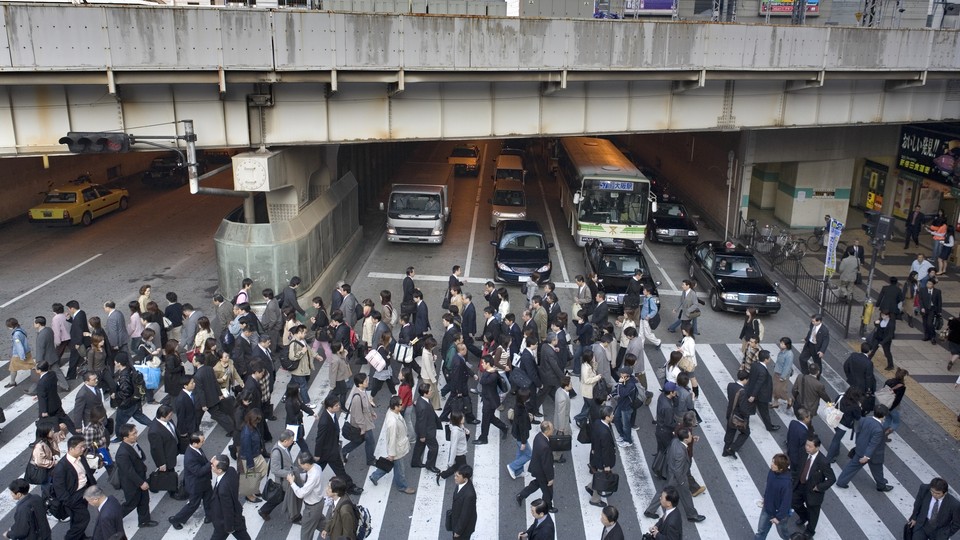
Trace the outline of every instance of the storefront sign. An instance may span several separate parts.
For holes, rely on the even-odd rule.
[[[912,205],[915,183],[911,180],[898,177],[897,181],[894,196],[892,214],[896,217],[903,219],[907,219],[912,209]]]
[[[947,133],[911,126],[904,126],[901,130],[900,145],[897,162],[897,167],[910,172],[920,177],[953,186],[960,185],[960,133]]]
[[[768,10],[772,16],[782,15],[785,16],[790,16],[793,10],[794,0],[761,0],[759,11],[759,15],[766,15]],[[807,0],[806,5],[806,12],[807,16],[815,16],[819,15],[819,0]]]
[[[887,166],[867,160],[863,167],[861,182],[861,188],[864,199],[864,209],[868,210],[881,211],[883,206],[883,196],[888,169]]]

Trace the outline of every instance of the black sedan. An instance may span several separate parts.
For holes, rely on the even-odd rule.
[[[494,258],[494,276],[496,281],[515,283],[521,282],[535,272],[539,273],[541,283],[549,281],[552,268],[548,250],[553,247],[553,243],[548,242],[540,226],[536,221],[526,220],[506,220],[498,223],[495,232],[495,240],[490,243],[495,247]]]
[[[657,287],[658,283],[654,282],[651,276],[648,265],[639,245],[631,240],[606,238],[593,240],[584,246],[584,257],[585,267],[597,275],[611,312],[622,313],[624,299],[628,284],[638,268],[643,274],[641,284],[651,287],[651,292],[659,301]]]
[[[696,243],[699,239],[699,234],[696,223],[691,219],[684,206],[678,202],[669,202],[659,201],[656,212],[651,212],[647,230],[650,238],[658,242],[683,244]]]
[[[686,255],[689,262],[689,277],[697,282],[698,289],[709,294],[709,304],[714,311],[745,311],[749,308],[755,308],[762,313],[775,313],[780,310],[781,304],[776,282],[772,283],[763,275],[758,262],[752,254],[746,251],[727,247],[723,242],[704,242],[687,246]]]

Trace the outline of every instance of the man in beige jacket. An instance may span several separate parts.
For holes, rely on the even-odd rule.
[[[403,408],[401,398],[397,396],[391,396],[389,404],[389,410],[386,414],[383,426],[386,438],[386,459],[392,462],[394,475],[393,484],[401,492],[407,494],[414,494],[416,490],[407,486],[404,470],[403,459],[410,451],[410,445],[406,425],[401,413]],[[378,467],[369,478],[374,485],[389,472]]]
[[[369,377],[363,372],[354,375],[354,387],[348,395],[347,400],[347,406],[348,420],[351,424],[359,429],[363,437],[362,439],[348,443],[342,450],[345,464],[350,452],[363,444],[365,445],[367,467],[375,464],[375,454],[376,438],[374,434],[376,415],[373,404],[366,391],[369,385]]]

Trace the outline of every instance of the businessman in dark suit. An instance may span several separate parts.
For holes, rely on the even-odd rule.
[[[851,387],[855,387],[865,394],[872,394],[876,389],[876,380],[872,362],[868,356],[871,349],[871,345],[865,341],[860,344],[860,352],[852,352],[845,361],[843,365],[843,369],[846,381]]]
[[[885,453],[885,436],[882,424],[885,417],[889,414],[889,410],[885,405],[877,404],[872,417],[866,416],[860,420],[858,430],[856,435],[854,457],[847,462],[836,482],[837,487],[845,489],[854,475],[862,469],[864,465],[868,465],[875,481],[877,490],[883,492],[891,491],[893,487],[884,479],[883,468]]]
[[[618,522],[619,518],[619,512],[617,508],[609,504],[601,510],[600,519],[603,529],[600,540],[624,540],[624,535],[623,530]]]
[[[534,521],[526,531],[519,533],[518,540],[554,540],[556,532],[554,523],[548,511],[548,504],[542,499],[537,499],[530,504],[530,512],[534,519]]]
[[[826,492],[836,481],[836,477],[825,456],[819,452],[821,444],[819,437],[812,433],[805,443],[803,460],[800,465],[799,470],[793,481],[793,487],[792,506],[798,517],[798,525],[805,526],[805,533],[812,537],[815,533],[821,510],[821,506]]]
[[[533,336],[528,336],[524,343],[525,346],[520,355],[519,364],[518,369],[522,370],[527,376],[531,382],[530,390],[533,395],[538,389],[542,386],[542,382],[540,378],[539,371],[536,359],[537,357],[537,348],[538,340]]]
[[[413,302],[413,296],[416,289],[415,283],[413,278],[415,275],[415,268],[411,266],[406,269],[405,276],[402,281],[402,298],[401,302],[404,304],[409,304]]]
[[[772,378],[769,372],[770,355],[769,351],[761,350],[758,356],[758,361],[753,363],[749,373],[749,378],[744,390],[744,396],[751,405],[756,408],[758,414],[768,431],[776,431],[782,429],[780,425],[773,424],[770,415],[770,403],[772,399],[773,383]]]
[[[472,294],[468,293],[463,293],[463,298],[465,303],[461,317],[461,331],[463,334],[465,342],[470,353],[479,358],[482,354],[482,350],[475,343],[475,339],[477,331],[477,321],[476,308],[472,301]]]
[[[600,411],[600,418],[590,423],[590,448],[589,466],[591,471],[602,471],[611,472],[616,463],[616,448],[612,429],[613,415],[613,408],[605,405]],[[601,508],[607,505],[601,501],[601,492],[593,490],[591,484],[585,487],[591,495],[590,504]]]
[[[215,373],[211,365],[202,365],[196,369],[194,376],[195,384],[194,400],[198,409],[196,421],[198,426],[201,421],[204,412],[208,413],[226,432],[227,437],[233,437],[235,426],[229,404],[223,396],[217,382]]]
[[[488,334],[493,338],[489,340],[491,344],[498,344],[502,330],[502,324],[495,316],[496,310],[488,306],[483,309],[484,325],[481,333],[482,337]]]
[[[81,540],[85,538],[85,531],[90,520],[90,514],[83,496],[85,488],[96,484],[93,472],[83,458],[86,448],[84,437],[77,435],[69,438],[67,442],[67,455],[62,459],[58,461],[53,470],[53,477],[51,491],[51,496],[57,499],[64,507],[70,517],[70,526],[64,537],[65,540]],[[83,480],[78,475],[76,467],[80,467],[85,472]]]
[[[506,424],[501,421],[497,415],[497,409],[501,403],[499,392],[500,376],[495,366],[495,360],[489,355],[482,358],[480,369],[479,385],[482,407],[481,426],[480,435],[474,441],[475,445],[487,444],[489,429],[491,423],[500,430],[502,435],[506,434],[508,428]]]
[[[74,409],[71,418],[75,426],[82,426],[87,416],[89,410],[98,405],[103,406],[103,392],[98,386],[99,379],[97,373],[88,371],[83,374],[84,383],[77,392]],[[55,376],[47,375],[49,379],[55,381]]]
[[[178,430],[173,421],[174,412],[172,407],[168,405],[160,405],[157,410],[155,418],[148,427],[148,440],[151,457],[158,471],[175,471],[179,449],[179,441]],[[173,500],[184,500],[188,497],[184,494],[179,494],[177,490],[168,492]]]
[[[451,513],[451,519],[453,538],[462,539],[469,539],[475,530],[477,519],[477,496],[472,482],[473,468],[468,465],[462,465],[457,471],[454,476],[456,487],[453,497],[453,503]]]
[[[68,380],[72,380],[76,378],[77,374],[77,365],[82,358],[85,358],[87,348],[90,348],[90,331],[85,312],[81,310],[78,301],[72,300],[67,302],[66,306],[70,314],[70,355],[68,371],[66,375]]]
[[[558,509],[553,506],[554,478],[555,480],[553,455],[549,445],[549,437],[553,435],[554,429],[552,422],[545,420],[540,424],[540,433],[534,436],[532,448],[532,455],[528,470],[534,479],[516,495],[517,506],[522,506],[524,500],[538,489],[542,492],[543,500],[547,507],[547,512],[556,513]]]
[[[919,489],[908,524],[912,529],[912,540],[947,540],[960,530],[960,503],[949,492],[948,482],[942,478],[936,477],[928,484],[923,484]]]
[[[39,414],[39,418],[56,418],[61,424],[65,424],[69,432],[76,432],[76,428],[73,421],[62,408],[62,402],[58,392],[57,380],[56,376],[52,371],[51,365],[41,361],[36,367],[39,377],[36,389]]]
[[[196,398],[196,382],[193,376],[185,376],[183,384],[183,390],[174,401],[173,406],[174,413],[177,419],[176,426],[176,432],[178,439],[178,449],[182,454],[188,444],[186,441],[192,433],[199,430],[199,417],[202,412],[198,414],[199,407]]]
[[[187,504],[173,516],[167,519],[176,530],[182,529],[184,522],[191,517],[196,510],[202,503],[205,515],[205,523],[209,522],[211,514],[210,506],[212,498],[212,471],[210,462],[202,448],[205,438],[201,432],[195,432],[190,435],[190,445],[184,453],[184,486],[189,497]]]
[[[439,419],[430,401],[431,389],[429,383],[421,382],[418,387],[419,398],[415,401],[415,419],[414,428],[416,440],[412,454],[411,468],[424,468],[439,475],[440,470],[435,466],[439,449],[436,432],[441,426]],[[424,449],[428,450],[426,463],[423,462]]]
[[[596,305],[589,317],[589,322],[594,324],[603,325],[608,321],[609,307],[605,299],[606,297],[604,291],[599,291],[595,296]]]
[[[918,292],[920,309],[922,318],[924,336],[922,341],[931,341],[934,345],[936,342],[935,320],[942,310],[942,293],[936,286],[938,279],[934,277],[927,280],[925,287],[921,287]]]
[[[671,485],[668,485],[664,487],[659,496],[659,503],[664,512],[663,516],[659,518],[657,522],[649,531],[658,540],[682,540],[682,523],[680,515],[677,509],[677,505],[680,497],[678,489]]]
[[[344,480],[350,494],[359,496],[363,490],[357,486],[345,470],[341,455],[340,436],[339,425],[335,416],[341,410],[338,396],[331,394],[324,399],[324,412],[321,412],[317,425],[317,432],[315,442],[315,449],[316,463],[322,469],[329,465],[335,475]]]
[[[750,416],[754,413],[756,408],[748,401],[744,388],[749,378],[749,373],[741,368],[736,376],[738,380],[728,383],[727,392],[728,403],[725,417],[727,425],[724,440],[724,448],[720,456],[737,458],[736,454],[749,438],[750,434]],[[730,425],[730,420],[734,414],[745,420],[747,424],[743,432]]]
[[[806,408],[800,407],[795,410],[795,419],[789,423],[786,442],[786,453],[789,460],[791,473],[795,480],[801,471],[806,455],[805,447],[808,437],[813,434],[811,414]]]
[[[10,496],[16,503],[13,522],[9,529],[2,536],[8,539],[37,540],[44,540],[52,537],[46,514],[46,507],[43,499],[38,495],[30,493],[31,485],[22,478],[15,478],[8,486]]]
[[[219,455],[211,460],[211,470],[214,477],[214,484],[210,509],[210,517],[215,531],[210,540],[224,540],[231,535],[238,540],[251,540],[247,532],[241,504],[239,500],[239,477],[236,469],[230,466],[229,456]]]
[[[904,249],[908,248],[912,239],[916,247],[919,247],[919,234],[922,230],[925,218],[918,203],[909,215],[905,223],[905,242]]]
[[[516,323],[514,314],[510,313],[505,316],[504,319],[505,332],[509,333],[511,337],[511,342],[510,347],[511,355],[519,354],[524,345],[524,337],[521,327]]]
[[[149,486],[146,473],[145,454],[137,442],[139,435],[136,427],[132,424],[125,424],[118,429],[121,442],[116,452],[115,463],[119,470],[120,481],[125,500],[122,506],[124,517],[136,508],[138,515],[139,527],[153,527],[159,523],[150,519],[149,496]]]
[[[445,292],[442,304],[442,309],[446,310],[449,306],[450,292],[453,287],[463,287],[463,282],[459,279],[462,274],[462,269],[460,265],[452,265],[451,274],[448,278],[448,285]]]
[[[828,328],[822,323],[822,314],[816,313],[811,316],[811,322],[807,333],[804,339],[804,343],[800,354],[798,358],[799,368],[803,375],[808,373],[808,362],[814,362],[820,369],[821,375],[823,371],[823,358],[826,353],[830,338]]]
[[[106,495],[99,486],[94,485],[86,488],[84,492],[84,498],[89,506],[98,510],[98,514],[91,540],[115,540],[117,534],[124,535],[120,538],[126,538],[123,526],[123,513],[121,505],[115,497]]]
[[[413,293],[413,298],[416,305],[416,314],[413,323],[415,337],[420,337],[429,332],[430,328],[428,308],[426,304],[423,300],[423,296],[421,291],[417,290]]]

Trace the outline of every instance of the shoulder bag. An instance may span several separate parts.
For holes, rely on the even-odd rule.
[[[843,394],[840,395],[835,403],[827,403],[826,406],[819,410],[818,414],[828,426],[831,430],[837,428],[840,424],[843,414],[839,407],[840,402],[843,398]]]
[[[355,394],[349,403],[344,418],[344,423],[342,427],[341,432],[344,438],[351,442],[358,442],[363,440],[364,436],[359,428],[349,422],[350,408],[357,396]]]
[[[728,421],[728,429],[735,429],[742,433],[747,433],[747,419],[738,414],[738,407],[739,401],[744,391],[741,387],[735,396],[731,411],[731,415]]]

